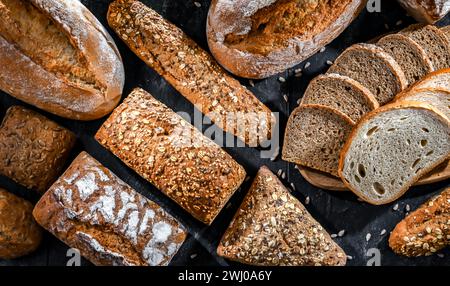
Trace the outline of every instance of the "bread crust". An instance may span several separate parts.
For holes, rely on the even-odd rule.
[[[15,97],[49,112],[65,118],[80,120],[92,120],[100,118],[109,113],[119,102],[123,88],[125,75],[121,57],[113,40],[105,29],[95,17],[79,1],[63,0],[30,0],[31,4],[50,19],[58,27],[59,31],[66,35],[87,67],[94,75],[100,86],[99,88],[85,87],[72,81],[63,75],[58,75],[48,71],[19,50],[14,44],[9,42],[0,33],[0,64],[2,68],[0,72],[0,88]]]
[[[427,75],[420,81],[415,84],[409,88],[403,91],[401,94],[406,93],[407,93],[416,89],[422,89],[422,87],[421,86],[429,81],[430,81],[435,77],[444,74],[449,74],[450,77],[450,68],[446,68],[448,69],[444,69],[436,71],[435,71]],[[446,87],[447,88],[440,86],[436,88],[444,90],[450,93],[450,82]],[[400,94],[399,97],[401,96]]]
[[[431,0],[398,0],[402,7],[406,9],[409,14],[414,17],[417,21],[425,23],[433,24],[443,18],[450,10],[450,6],[447,1]]]

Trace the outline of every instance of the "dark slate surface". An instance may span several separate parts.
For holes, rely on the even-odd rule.
[[[350,193],[337,193],[320,190],[307,183],[291,165],[279,160],[272,162],[267,159],[260,159],[259,150],[250,148],[225,148],[245,168],[250,176],[254,176],[260,166],[266,165],[276,173],[280,168],[287,173],[285,184],[295,183],[296,191],[292,193],[303,203],[308,196],[311,202],[307,207],[314,217],[331,233],[337,233],[341,230],[345,230],[345,236],[335,239],[352,258],[347,265],[365,265],[370,258],[367,254],[369,249],[376,248],[381,251],[381,265],[450,265],[450,253],[448,249],[442,252],[443,258],[437,256],[415,259],[409,259],[396,256],[388,247],[387,242],[388,234],[405,215],[405,208],[408,203],[412,210],[450,184],[448,181],[424,187],[414,188],[404,197],[396,203],[384,206],[373,206],[360,202]],[[173,265],[229,265],[230,263],[216,256],[215,249],[220,238],[250,185],[250,181],[244,184],[231,200],[231,206],[222,212],[211,227],[206,227],[195,220],[151,185],[141,178],[96,142],[92,137],[105,119],[89,122],[79,122],[68,120],[40,111],[42,113],[76,133],[79,142],[72,154],[72,159],[84,149],[138,191],[161,205],[186,225],[191,235],[173,261]],[[333,60],[346,48],[352,44],[367,41],[382,34],[403,28],[414,22],[398,5],[396,1],[386,1],[382,2],[382,13],[370,13],[365,10],[361,14],[345,32],[328,46],[325,52],[315,55],[297,67],[303,68],[306,62],[310,62],[311,66],[305,69],[301,78],[293,77],[293,69],[265,80],[255,81],[255,87],[251,87],[248,80],[241,79],[241,82],[254,92],[257,97],[274,111],[280,114],[282,134],[289,114],[295,106],[311,79],[327,69],[327,60]],[[124,91],[125,96],[135,87],[142,87],[176,111],[184,111],[192,115],[194,107],[155,72],[138,59],[110,30],[117,43],[123,58],[126,70],[126,85]],[[144,0],[143,2],[153,8],[182,29],[205,49],[207,49],[205,26],[209,0],[199,0],[201,7],[196,7],[193,0]],[[12,261],[0,261],[0,265],[65,265],[67,261],[67,246],[47,233],[40,249],[30,256]],[[109,0],[81,0],[99,19],[107,27],[106,14]],[[34,202],[38,199],[37,195],[25,189],[4,177],[0,177],[0,186]],[[13,105],[24,105],[36,110],[37,109],[0,92],[0,119],[4,116],[6,109]],[[450,24],[450,15],[439,24]],[[280,75],[288,80],[284,83],[278,81]],[[393,205],[399,203],[399,211],[393,211]],[[367,242],[365,237],[369,232],[373,237]],[[283,94],[288,95],[288,104],[283,99]],[[380,236],[382,229],[387,229],[387,234]],[[83,265],[89,265],[89,262],[83,261]]]

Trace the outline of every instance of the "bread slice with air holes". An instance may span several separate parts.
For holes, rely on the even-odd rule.
[[[423,48],[410,38],[401,34],[392,34],[384,37],[378,41],[377,45],[394,58],[400,66],[405,74],[409,85],[414,83],[422,78],[427,74],[433,71],[433,65]]]
[[[358,82],[348,77],[335,74],[328,74],[316,77],[309,85],[304,95],[301,103],[302,105],[311,104],[317,104],[327,106],[335,109],[343,113],[356,122],[360,120],[363,115],[379,107],[379,105],[373,94],[368,89],[364,87]]]
[[[349,77],[357,81],[370,90],[374,95],[380,105],[384,105],[393,99],[395,95],[407,87],[408,82],[402,69],[392,56],[387,53],[381,48],[372,44],[357,44],[352,46],[342,53],[328,71],[328,74],[335,73]]]
[[[450,120],[450,91],[446,91],[437,89],[418,89],[412,91],[406,92],[398,95],[396,99],[398,101],[414,101],[427,103],[431,105],[440,111]]]
[[[355,123],[349,117],[338,111],[332,108],[320,105],[302,105],[295,110],[290,117],[287,125],[282,155],[283,160],[308,167],[325,172],[337,177],[338,175],[338,168],[339,154]]]
[[[442,113],[430,105],[418,102],[403,101],[382,107],[368,114],[353,131],[343,149],[340,157],[339,168],[339,174],[346,186],[363,200],[376,205],[387,204],[399,198],[416,182],[422,177],[450,157],[450,123]]]
[[[450,93],[450,68],[446,68],[448,69],[439,70],[429,74],[425,77],[422,80],[411,87],[410,90],[425,89],[430,88],[449,91]]]

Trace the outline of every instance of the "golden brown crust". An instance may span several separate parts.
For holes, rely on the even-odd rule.
[[[394,252],[400,255],[411,257],[425,256],[432,255],[450,244],[450,188],[448,188],[440,194],[427,202],[410,214],[396,226],[389,238],[389,245]]]

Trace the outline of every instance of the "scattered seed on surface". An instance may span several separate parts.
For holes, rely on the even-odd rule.
[[[347,258],[348,260],[352,260],[354,258],[352,256],[348,255],[347,254]]]
[[[291,187],[294,192],[296,189],[295,185],[293,184],[295,183],[291,183]]]
[[[283,180],[286,179],[286,173],[284,172],[283,171],[281,177]]]
[[[310,200],[311,201],[309,196],[307,196],[305,200],[305,205],[306,205],[310,204]]]
[[[331,234],[331,238],[337,238],[338,235],[336,234]]]
[[[332,64],[333,66],[333,61],[329,60],[328,59],[326,63],[331,66]]]
[[[389,30],[390,28],[388,24],[384,24],[385,29]]]
[[[393,208],[394,211],[397,211],[399,208],[399,204],[396,204]]]
[[[386,235],[386,230],[384,229],[383,229],[380,234],[382,237],[385,233]]]
[[[321,53],[325,52],[326,48],[327,47],[323,47],[320,49],[320,53]]]
[[[197,256],[197,254],[193,253],[195,254],[190,255],[191,260],[192,259],[195,259]]]
[[[304,67],[304,69],[306,69],[311,66],[311,63],[309,62],[307,62]]]
[[[283,169],[279,169],[277,173],[277,176],[280,177],[283,171],[281,170]]]
[[[288,102],[288,97],[285,93],[283,96],[284,101],[287,102]]]
[[[343,237],[344,236],[346,231],[344,230],[340,230],[338,234],[339,237]]]
[[[249,80],[249,85],[252,87],[256,86],[255,85],[253,80]]]
[[[286,81],[287,80],[283,77],[279,77],[278,79],[281,83],[285,83]]]
[[[396,26],[399,26],[403,24],[403,22],[404,21],[400,20],[396,22]]]
[[[201,7],[201,3],[200,3],[196,1],[195,0],[194,5],[199,8]]]
[[[371,235],[372,234],[368,233],[366,235],[366,240],[367,242],[370,241],[371,237]]]
[[[411,209],[409,204],[407,204],[405,208],[406,211],[409,212],[410,212]]]
[[[445,255],[441,253],[436,255],[438,256],[438,257],[442,259],[443,258],[445,258]]]

